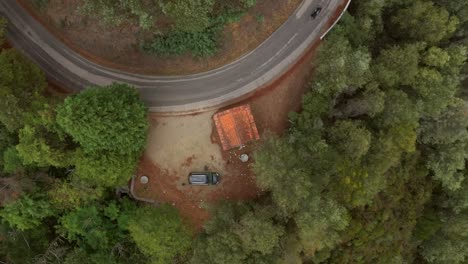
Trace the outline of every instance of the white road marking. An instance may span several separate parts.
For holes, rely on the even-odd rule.
[[[276,57],[280,55],[283,51],[293,40],[298,34],[299,33],[295,33],[291,39],[289,39],[289,40],[280,50],[279,49],[277,53],[264,63],[260,66],[257,68],[262,68],[269,63]]]
[[[304,0],[296,14],[296,19],[300,19],[304,14],[313,1],[314,0]]]

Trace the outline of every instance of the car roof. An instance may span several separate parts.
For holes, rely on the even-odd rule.
[[[207,174],[191,174],[188,176],[192,179],[204,179],[209,177],[209,175]]]

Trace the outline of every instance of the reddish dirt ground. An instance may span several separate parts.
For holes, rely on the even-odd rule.
[[[203,224],[210,216],[208,208],[214,203],[224,200],[253,200],[262,192],[255,184],[255,178],[251,168],[253,160],[251,154],[249,162],[243,164],[238,158],[241,153],[252,154],[256,143],[252,143],[241,149],[236,148],[228,151],[222,151],[222,157],[226,164],[226,172],[219,186],[211,186],[193,187],[187,185],[187,176],[178,176],[175,171],[162,170],[149,159],[146,155],[142,158],[137,175],[148,175],[151,181],[147,186],[135,185],[135,192],[138,196],[172,204],[179,209],[182,215],[189,221],[196,231],[201,230]],[[300,110],[302,96],[307,89],[307,84],[313,68],[312,60],[319,43],[316,43],[297,64],[292,67],[285,75],[247,99],[227,108],[248,103],[251,107],[258,130],[261,136],[268,131],[278,134],[282,134],[289,127],[288,112]],[[221,144],[213,121],[211,139],[213,143]],[[180,166],[190,166],[192,160],[198,157],[190,156]],[[158,115],[152,115],[152,119],[157,120]]]
[[[149,181],[148,185],[137,184],[134,189],[136,196],[152,199],[164,203],[168,203],[179,209],[183,217],[189,220],[194,231],[199,231],[202,227],[204,222],[209,218],[210,214],[207,207],[221,200],[250,200],[255,198],[261,191],[256,187],[253,175],[250,171],[248,164],[239,164],[242,162],[226,153],[226,159],[231,160],[228,164],[228,170],[233,173],[230,175],[223,175],[223,181],[217,186],[200,186],[198,187],[188,186],[186,176],[182,177],[173,172],[161,169],[144,155],[141,161],[136,175],[145,175],[149,177]]]
[[[83,0],[49,0],[49,6],[41,11],[34,6],[34,0],[17,0],[42,24],[52,33],[74,50],[89,59],[105,66],[131,72],[146,74],[173,74],[177,75],[201,72],[216,68],[235,60],[255,48],[281,26],[302,0],[260,0],[239,22],[228,25],[223,32],[218,54],[208,58],[198,58],[189,54],[180,56],[160,57],[146,54],[140,50],[141,39],[150,37],[153,32],[141,32],[137,25],[128,23],[117,26],[105,26],[94,17],[84,17],[79,8],[82,4]],[[167,27],[167,21],[159,21],[160,27]],[[263,17],[263,22],[259,22],[259,17]]]

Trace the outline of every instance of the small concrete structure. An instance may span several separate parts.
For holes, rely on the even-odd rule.
[[[147,184],[149,182],[149,178],[146,176],[141,176],[140,179],[140,183],[143,184]]]
[[[242,162],[247,162],[249,160],[249,156],[246,154],[241,154],[239,158]]]

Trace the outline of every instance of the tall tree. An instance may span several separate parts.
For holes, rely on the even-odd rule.
[[[24,194],[21,198],[13,202],[6,204],[0,211],[0,216],[2,217],[2,221],[5,221],[11,226],[22,231],[32,229],[40,225],[43,220],[48,217],[54,215],[54,209],[51,205],[50,202],[43,198],[33,197]]]
[[[342,231],[348,226],[350,219],[349,215],[346,209],[335,201],[327,198],[314,197],[307,202],[299,213],[294,218],[298,228],[299,237],[305,253],[309,256],[313,256],[315,252],[327,248],[333,248],[340,240],[340,231]]]
[[[430,44],[435,44],[444,39],[448,38],[456,31],[459,21],[457,17],[450,15],[448,11],[442,7],[434,5],[433,1],[419,0],[411,1],[407,7],[401,9],[390,19],[391,23],[389,27],[394,36],[407,40],[422,41],[426,42]]]
[[[190,248],[191,238],[189,232],[183,224],[178,213],[174,208],[165,205],[158,208],[144,207],[138,208],[130,214],[126,220],[126,228],[128,228],[131,237],[140,250],[151,259],[152,263],[169,263],[177,255],[182,255],[187,253]]]
[[[330,145],[334,146],[337,150],[343,157],[348,158],[352,160],[359,160],[362,156],[366,154],[369,149],[371,142],[371,133],[367,129],[357,122],[353,122],[349,120],[336,122],[329,130],[328,135]]]
[[[67,98],[62,105],[57,107],[57,123],[80,144],[85,152],[92,153],[97,153],[103,151],[124,155],[133,153],[140,154],[146,142],[146,132],[148,127],[147,116],[147,108],[140,100],[137,91],[133,88],[124,84],[113,84],[106,87],[92,87],[76,95]]]
[[[27,123],[31,123],[37,113],[42,110],[47,102],[45,98],[42,94],[47,85],[44,75],[40,69],[18,52],[14,50],[3,50],[0,54],[0,109],[3,109],[0,113],[0,122],[11,132],[16,132]]]

